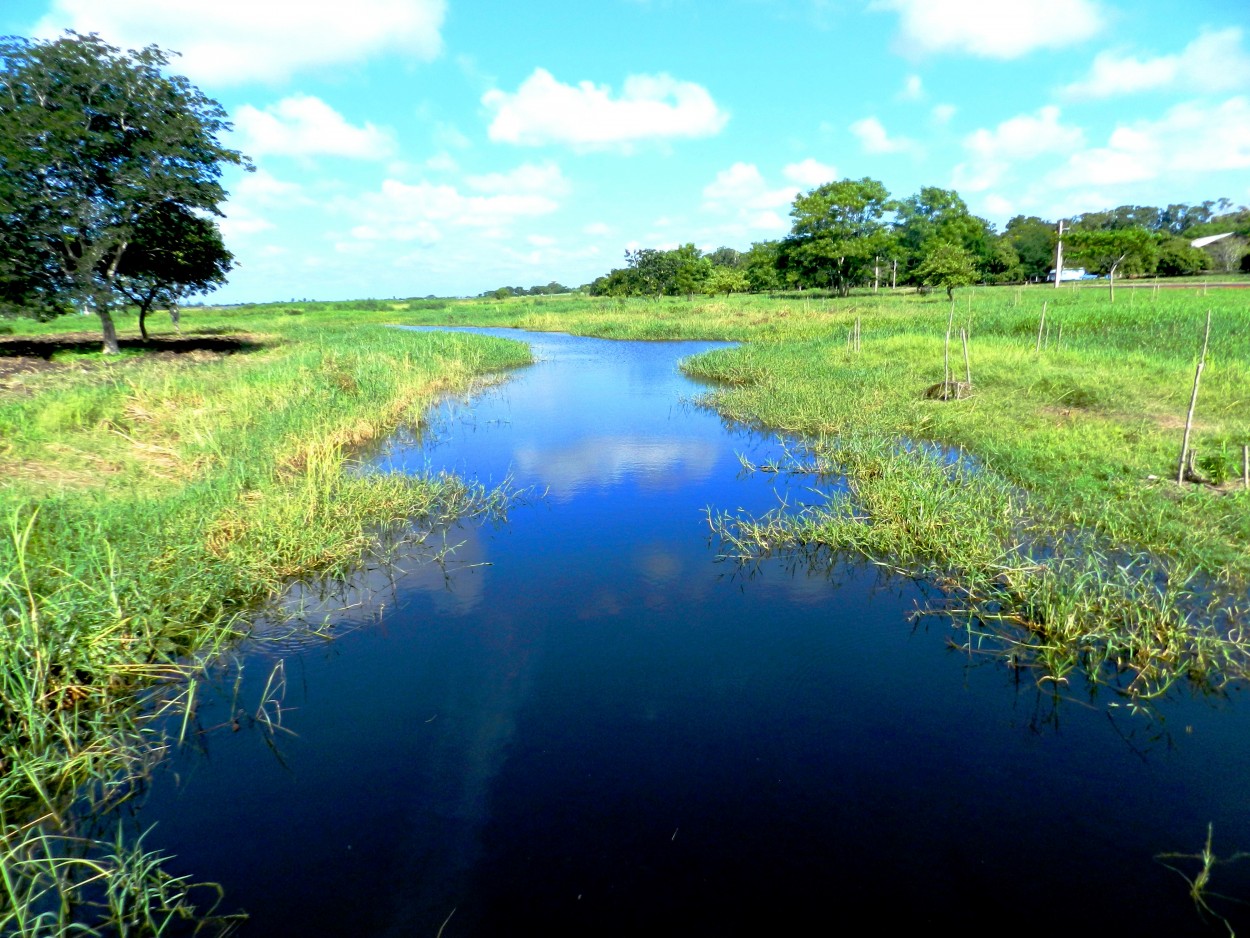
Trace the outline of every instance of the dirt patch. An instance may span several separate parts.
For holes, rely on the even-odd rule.
[[[101,338],[97,333],[79,332],[44,336],[0,336],[0,391],[14,389],[12,378],[23,375],[83,368],[87,361],[56,361],[58,355],[83,355],[100,352]],[[180,363],[212,361],[227,355],[255,351],[265,347],[265,343],[251,335],[190,334],[174,336],[154,336],[146,341],[139,338],[119,338],[119,348],[126,354],[125,361],[162,361]],[[90,360],[93,365],[103,358]]]

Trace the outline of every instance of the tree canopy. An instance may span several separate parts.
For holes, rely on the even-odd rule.
[[[219,135],[229,129],[224,109],[181,77],[164,75],[170,55],[155,46],[124,52],[92,34],[67,33],[59,39],[37,42],[17,37],[0,37],[0,245],[10,260],[0,269],[0,297],[19,293],[53,303],[91,308],[101,317],[105,352],[118,351],[111,310],[127,296],[122,283],[135,281],[136,273],[160,268],[168,289],[178,281],[166,279],[196,266],[178,267],[171,255],[158,262],[151,246],[158,227],[179,218],[178,232],[190,234],[205,248],[212,239],[206,231],[226,194],[220,182],[223,165],[247,165],[241,154],[220,144]],[[128,251],[147,237],[146,261],[127,262]],[[224,251],[217,254],[216,272],[223,275],[229,264],[221,258]],[[216,275],[193,281],[207,287]]]

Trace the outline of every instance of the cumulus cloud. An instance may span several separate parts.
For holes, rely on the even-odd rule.
[[[753,232],[773,232],[785,230],[788,226],[780,210],[790,205],[799,190],[795,185],[770,187],[755,164],[739,162],[720,172],[703,190],[703,210],[730,221],[718,225],[716,237],[741,237]],[[811,165],[793,164],[796,173],[814,172],[815,160],[808,160]]]
[[[916,146],[915,142],[905,137],[890,137],[881,122],[875,117],[869,117],[852,123],[849,129],[858,140],[866,153],[877,154],[899,153],[914,150]]]
[[[964,53],[987,58],[1014,59],[1040,48],[1062,47],[1088,39],[1100,32],[1106,21],[1098,5],[1090,0],[1014,0],[1006,4],[996,0],[873,0],[869,9],[895,11],[900,19],[901,41],[905,49],[922,53],[943,52]]]
[[[993,129],[979,129],[966,137],[963,144],[970,158],[953,169],[953,180],[956,187],[976,192],[985,190],[998,183],[1009,171],[1013,164],[1048,154],[1072,152],[1084,145],[1084,135],[1080,128],[1065,125],[1060,122],[1060,110],[1054,106],[1044,106],[1035,113],[1016,116],[1000,123]]]
[[[774,208],[788,203],[793,200],[794,191],[793,187],[770,189],[755,164],[739,162],[719,172],[711,183],[704,187],[703,195],[706,202],[713,205],[759,209]]]
[[[812,188],[837,179],[838,171],[834,166],[822,163],[812,158],[808,158],[803,161],[785,166],[782,174],[788,179],[801,187]]]
[[[153,42],[183,54],[173,67],[197,81],[215,85],[238,84],[258,80],[277,83],[305,69],[356,62],[383,51],[403,54],[429,61],[442,51],[441,29],[446,9],[446,0],[356,0],[348,5],[332,0],[174,0],[53,0],[51,12],[39,24],[39,34],[50,35],[69,27],[81,32],[96,32],[122,47],[141,47]]]
[[[993,130],[979,129],[964,139],[965,147],[977,157],[1017,159],[1044,153],[1069,150],[1083,145],[1084,135],[1080,128],[1060,124],[1060,109],[1052,105],[1042,107],[1034,114],[1019,115],[1002,122]]]
[[[931,115],[934,122],[941,125],[947,124],[958,110],[954,105],[944,103],[934,106],[931,112]]]
[[[395,144],[389,132],[366,122],[361,128],[349,124],[342,115],[318,98],[306,95],[294,95],[260,110],[250,105],[240,107],[234,119],[236,131],[240,136],[240,148],[250,156],[286,156],[307,157],[325,155],[364,159],[385,159],[394,152]]]
[[[482,104],[494,115],[488,131],[491,140],[519,145],[567,144],[579,149],[628,149],[631,145],[650,140],[706,137],[720,132],[729,118],[701,85],[677,80],[666,74],[628,76],[619,96],[614,96],[611,87],[584,81],[575,86],[559,82],[546,70],[538,67],[513,94],[494,88],[482,96]]]
[[[1095,58],[1089,74],[1083,79],[1064,88],[1065,95],[1071,98],[1103,98],[1159,89],[1216,92],[1239,89],[1250,85],[1250,57],[1242,47],[1242,29],[1232,27],[1217,31],[1205,31],[1185,47],[1180,53],[1144,59],[1111,51],[1099,53]]]
[[[565,194],[568,190],[568,185],[559,166],[553,163],[546,163],[539,165],[527,163],[506,172],[499,172],[467,177],[465,181],[473,189],[480,192],[505,194],[536,193],[554,197]]]
[[[1183,103],[1170,109],[1158,120],[1142,120],[1116,127],[1106,145],[1073,154],[1065,165],[1051,174],[1049,180],[1052,184],[1068,188],[1110,185],[1174,176],[1179,179],[1197,174],[1236,170],[1250,170],[1250,98],[1237,96],[1217,105],[1199,101]]]
[[[507,233],[507,226],[520,219],[541,216],[553,212],[559,207],[557,202],[544,193],[518,191],[479,195],[465,195],[454,186],[421,181],[412,185],[392,178],[382,182],[380,190],[337,202],[334,208],[356,221],[350,233],[359,241],[414,241],[430,244],[440,240],[448,228],[472,228],[481,236],[500,237]]]

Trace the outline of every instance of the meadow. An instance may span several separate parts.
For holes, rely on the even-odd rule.
[[[685,371],[708,382],[704,403],[732,421],[770,428],[796,439],[793,462],[745,469],[845,475],[850,494],[814,508],[749,518],[714,508],[708,516],[724,553],[745,563],[775,552],[849,554],[939,584],[971,650],[990,652],[1056,686],[1075,669],[1141,703],[1184,680],[1208,690],[1245,677],[1250,576],[1250,493],[1243,481],[1243,447],[1250,444],[1250,293],[1197,286],[1120,288],[1115,299],[1088,286],[973,288],[945,295],[861,293],[842,300],[814,294],[616,300],[573,295],[489,300],[278,304],[183,311],[183,338],[203,347],[171,354],[135,346],[108,360],[70,334],[95,324],[78,316],[47,324],[18,321],[0,342],[58,342],[45,367],[0,373],[0,787],[9,909],[41,910],[57,887],[56,859],[35,820],[61,815],[82,794],[116,801],[168,743],[148,731],[156,708],[189,708],[195,670],[247,632],[249,620],[296,580],[347,575],[379,548],[379,533],[416,529],[496,506],[500,497],[449,478],[366,477],[351,470],[357,453],[402,426],[416,426],[433,400],[530,361],[524,344],[462,334],[400,331],[389,324],[486,325],[627,339],[727,339],[743,343],[686,361]],[[1174,481],[1208,309],[1212,325],[1191,439],[1199,481]],[[147,857],[117,847],[117,869],[144,867]],[[148,325],[159,342],[177,338],[159,321]],[[964,383],[949,400],[925,392]],[[123,338],[138,327],[123,318]]]

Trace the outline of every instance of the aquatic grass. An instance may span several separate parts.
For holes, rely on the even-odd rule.
[[[821,463],[846,478],[847,491],[796,512],[780,509],[758,518],[713,511],[708,519],[724,554],[745,562],[779,554],[830,551],[864,557],[893,571],[934,581],[946,596],[938,610],[969,630],[969,645],[990,637],[1013,664],[1036,664],[1043,679],[1062,681],[1075,669],[1095,683],[1108,683],[1136,702],[1157,698],[1180,679],[1211,687],[1246,675],[1250,642],[1240,626],[1250,607],[1208,608],[1212,598],[1164,566],[1117,555],[1094,539],[1078,533],[1056,541],[1054,525],[1037,516],[1030,497],[984,470],[876,437],[845,436],[812,444]]]

